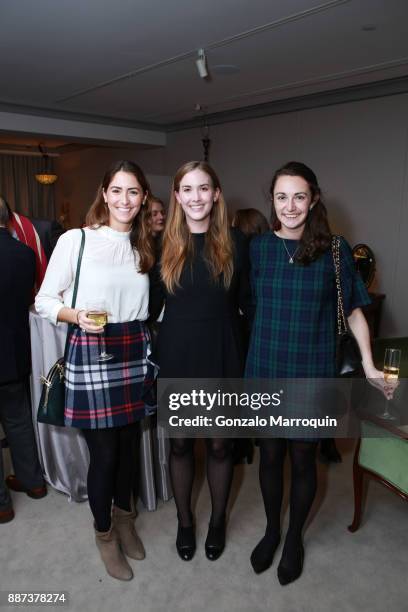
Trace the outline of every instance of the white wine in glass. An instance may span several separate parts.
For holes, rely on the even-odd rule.
[[[96,301],[94,302],[88,302],[86,306],[87,306],[87,317],[93,320],[96,325],[100,326],[105,327],[108,321],[108,312],[106,303],[103,301]],[[97,359],[98,362],[104,362],[113,359],[113,355],[106,352],[105,336],[105,332],[102,332],[101,336],[101,351]]]
[[[398,382],[401,358],[401,349],[387,348],[385,352],[383,369],[384,375],[384,380],[386,384],[392,385]],[[389,411],[389,400],[387,399],[386,401],[384,413],[378,416],[386,420],[395,420],[395,418]]]
[[[107,323],[108,319],[107,312],[103,311],[89,310],[87,316],[94,321],[96,325],[104,327]]]

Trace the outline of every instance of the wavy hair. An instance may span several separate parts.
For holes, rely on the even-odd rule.
[[[229,228],[226,205],[222,194],[220,182],[215,172],[208,163],[201,161],[190,161],[181,166],[174,177],[166,225],[163,236],[163,246],[161,264],[161,275],[168,292],[172,294],[179,285],[181,273],[187,261],[191,262],[194,252],[194,243],[182,207],[176,200],[175,193],[179,191],[181,181],[186,174],[197,169],[201,170],[210,177],[214,189],[220,189],[220,194],[211,211],[209,228],[205,236],[204,256],[213,279],[218,280],[222,275],[225,288],[229,287],[233,273],[233,246]]]
[[[300,162],[292,161],[287,163],[277,170],[273,176],[270,188],[270,193],[272,201],[271,224],[273,231],[279,231],[281,228],[281,223],[277,217],[273,201],[273,197],[275,185],[279,177],[284,176],[298,176],[304,179],[308,184],[313,199],[318,196],[314,206],[310,209],[306,219],[304,230],[299,243],[299,248],[296,255],[295,260],[299,263],[306,265],[315,260],[331,246],[331,232],[328,220],[326,207],[322,201],[321,192],[315,173],[307,166]]]
[[[106,192],[116,173],[120,171],[131,174],[136,178],[142,189],[144,197],[147,198],[150,192],[150,186],[142,170],[136,163],[126,160],[121,160],[112,164],[106,171],[101,184],[99,185],[95,199],[86,216],[85,224],[92,229],[96,229],[101,226],[109,224],[109,210],[103,198],[103,192]],[[147,207],[143,204],[139,212],[133,221],[130,232],[130,242],[133,248],[137,250],[140,258],[139,269],[140,273],[147,273],[152,267],[155,261],[153,244],[149,229]]]

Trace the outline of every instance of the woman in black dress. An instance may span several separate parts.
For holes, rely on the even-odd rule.
[[[165,311],[158,339],[157,358],[160,368],[160,376],[164,378],[237,378],[243,375],[244,355],[239,326],[239,308],[246,313],[250,300],[246,240],[240,233],[229,230],[226,207],[219,180],[214,171],[207,163],[194,161],[181,166],[174,179],[166,228],[164,233],[161,272],[165,295]],[[205,549],[208,560],[215,560],[222,554],[225,544],[225,515],[233,474],[233,440],[217,438],[206,439],[207,457],[207,477],[211,495],[212,509]],[[194,440],[183,438],[171,439],[170,470],[178,515],[177,550],[181,558],[186,561],[192,558],[196,548],[191,502],[194,473]]]

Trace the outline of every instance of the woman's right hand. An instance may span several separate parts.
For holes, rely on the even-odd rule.
[[[368,382],[373,386],[379,389],[388,400],[392,400],[395,391],[399,385],[399,381],[386,381],[384,377],[384,373],[381,371],[376,369],[374,365],[370,367],[364,367],[364,363],[363,365],[364,371]]]
[[[79,326],[83,331],[96,334],[103,333],[105,327],[96,325],[94,321],[87,316],[87,310],[82,309],[77,312],[77,322]]]

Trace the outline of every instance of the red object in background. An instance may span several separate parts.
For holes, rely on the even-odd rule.
[[[28,246],[34,251],[36,258],[36,274],[35,293],[37,293],[44,278],[48,262],[43,248],[40,241],[38,234],[31,221],[27,217],[13,212],[11,223],[11,229],[14,230],[19,240]]]

